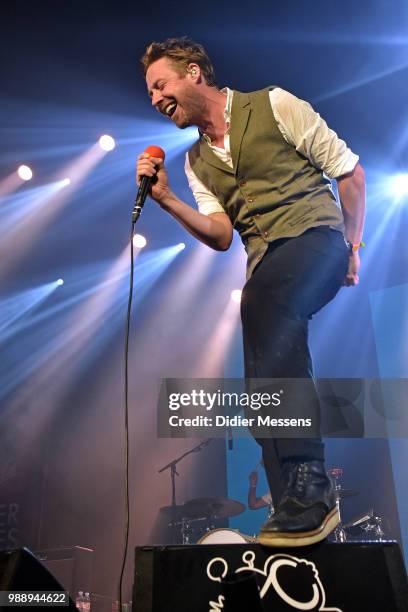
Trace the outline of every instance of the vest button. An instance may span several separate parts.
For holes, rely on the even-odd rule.
[[[264,231],[263,233],[265,237],[268,237],[268,231]]]
[[[242,179],[239,182],[239,186],[243,187],[244,186],[246,185],[246,180]]]
[[[252,198],[248,198],[248,203],[253,203],[254,199]]]

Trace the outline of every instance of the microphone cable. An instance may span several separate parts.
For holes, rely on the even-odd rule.
[[[131,230],[130,235],[130,267],[129,290],[125,331],[124,362],[124,412],[125,434],[124,463],[125,517],[125,524],[124,545],[118,589],[118,594],[119,612],[122,612],[122,591],[124,574],[128,550],[129,540],[130,508],[129,499],[129,434],[128,383],[129,342],[131,313],[133,293],[134,277],[134,249],[133,240],[136,223],[142,211],[145,199],[147,197],[152,179],[147,177],[146,180],[142,180],[140,184],[132,214]],[[144,152],[152,157],[156,157],[164,161],[165,157],[165,153],[161,147],[153,145],[146,148]]]
[[[125,524],[124,545],[118,589],[119,612],[122,612],[122,594],[123,580],[128,550],[129,538],[130,511],[129,496],[129,433],[128,380],[129,345],[130,325],[133,293],[134,277],[134,249],[133,240],[135,228],[135,222],[132,220],[130,238],[130,267],[129,290],[125,331],[124,362],[124,422],[125,426],[124,469],[125,514]]]

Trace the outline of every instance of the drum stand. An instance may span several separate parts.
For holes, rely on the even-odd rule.
[[[346,542],[348,538],[353,539],[350,529],[357,527],[367,534],[372,534],[373,537],[371,541],[375,541],[380,542],[385,540],[385,534],[382,525],[382,518],[374,515],[374,511],[372,508],[368,514],[360,516],[347,524],[343,524],[341,520],[340,508],[340,501],[345,497],[356,495],[357,491],[342,488],[341,479],[343,475],[343,468],[332,468],[327,472],[333,483],[336,497],[336,504],[340,519],[339,523],[331,535],[331,540],[335,542]]]
[[[374,510],[370,509],[367,513],[356,518],[344,526],[344,530],[352,532],[353,529],[359,529],[367,534],[372,533],[373,537],[370,541],[386,541],[385,534],[382,525],[383,522],[381,517],[374,515]]]
[[[340,480],[343,475],[343,468],[333,468],[328,471],[328,475],[331,479],[333,483],[336,499],[336,505],[337,509],[340,519],[340,521],[334,530],[332,534],[332,541],[337,542],[346,542],[347,538],[346,533],[344,529],[341,521],[340,502],[342,495],[343,488],[341,484]]]
[[[189,544],[190,542],[190,532],[191,534],[190,522],[187,518],[183,517],[181,520],[181,530],[182,544]]]
[[[172,497],[171,507],[173,510],[170,521],[172,536],[172,543],[177,543],[177,534],[178,516],[176,500],[176,482],[175,477],[179,475],[176,469],[176,465],[187,456],[192,453],[201,451],[206,446],[210,443],[212,439],[207,439],[202,442],[166,465],[157,472],[160,473],[166,470],[170,470]],[[184,541],[185,535],[189,529],[188,520],[184,518],[181,519],[182,525],[183,543],[189,543]]]
[[[340,508],[340,497],[336,497],[336,504],[340,519],[340,521],[334,530],[333,533],[332,537],[334,542],[346,542],[347,538],[345,531],[342,525],[341,519]]]
[[[373,515],[371,521],[365,526],[362,525],[361,528],[367,533],[373,530],[374,534],[374,541],[384,541],[385,534],[382,528],[382,521],[381,517]]]

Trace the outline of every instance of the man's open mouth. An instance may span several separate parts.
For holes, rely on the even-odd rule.
[[[164,112],[167,116],[171,117],[174,113],[177,107],[177,103],[174,101],[172,101],[165,107]]]

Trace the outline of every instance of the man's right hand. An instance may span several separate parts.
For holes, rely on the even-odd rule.
[[[162,159],[151,157],[147,153],[143,153],[138,156],[136,174],[138,186],[142,176],[157,177],[156,182],[152,184],[149,194],[164,210],[170,214],[194,236],[215,250],[223,251],[228,249],[232,240],[233,225],[225,212],[218,212],[205,215],[179,199],[171,189],[168,183],[168,176]]]
[[[137,184],[139,185],[142,176],[155,177],[154,181],[152,184],[149,194],[155,201],[162,205],[171,194],[168,182],[168,176],[162,159],[153,157],[146,153],[143,153],[139,155],[137,163],[136,174]]]

